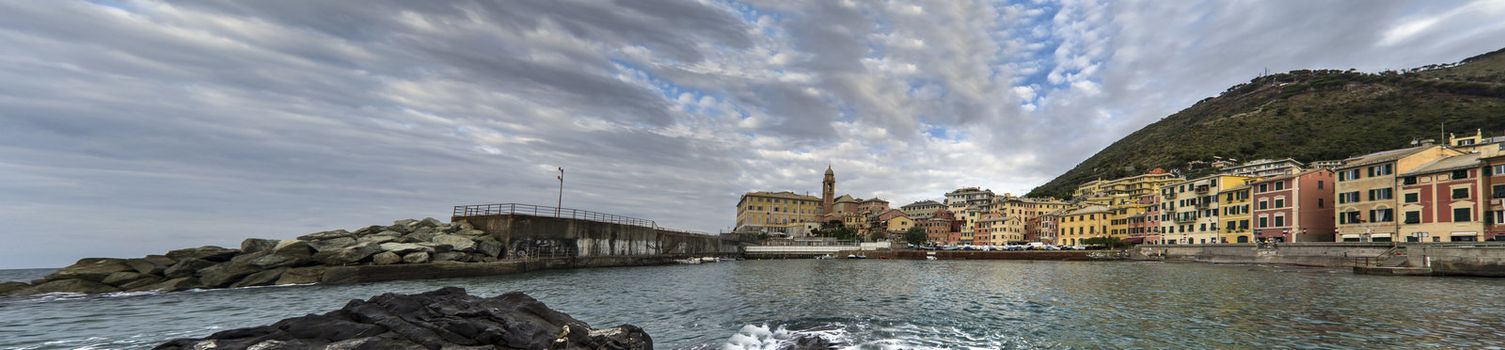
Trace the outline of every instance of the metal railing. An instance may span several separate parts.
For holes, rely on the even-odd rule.
[[[526,215],[544,217],[554,217],[647,227],[658,229],[656,223],[652,220],[584,210],[516,203],[504,203],[500,204],[487,204],[454,206],[453,216],[459,217],[495,215]]]

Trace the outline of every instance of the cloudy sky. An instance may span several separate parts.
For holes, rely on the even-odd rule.
[[[756,190],[818,192],[821,172],[832,163],[842,193],[887,199],[898,205],[969,185],[1018,194],[1046,181],[1125,134],[1261,73],[1307,68],[1354,68],[1371,71],[1449,62],[1505,46],[1505,2],[1270,1],[1020,2],[926,1],[349,1],[59,1],[0,1],[0,250],[0,268],[62,266],[82,256],[136,256],[205,243],[234,247],[242,237],[287,238],[313,231],[386,223],[402,217],[446,217],[452,205],[500,202],[553,204],[556,194],[555,167],[567,168],[564,206],[651,218],[666,226],[712,231],[730,228],[739,193]]]

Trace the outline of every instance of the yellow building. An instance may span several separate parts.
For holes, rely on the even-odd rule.
[[[737,231],[758,231],[768,233],[793,233],[791,227],[803,227],[803,223],[819,223],[821,199],[813,196],[801,195],[785,191],[783,192],[748,192],[742,196],[737,205]]]
[[[886,228],[889,233],[900,233],[905,232],[914,227],[915,227],[915,223],[913,219],[911,219],[906,216],[896,216],[888,219],[886,222]]]
[[[1400,223],[1396,218],[1400,204],[1397,192],[1397,174],[1412,172],[1421,166],[1440,159],[1463,154],[1462,152],[1438,145],[1427,144],[1409,148],[1373,153],[1345,160],[1343,165],[1335,169],[1337,180],[1335,186],[1336,240],[1352,242],[1389,242],[1401,240]]]
[[[1219,243],[1247,243],[1254,242],[1251,226],[1252,214],[1251,206],[1252,188],[1248,185],[1241,185],[1220,191],[1218,200],[1220,229],[1218,235]]]
[[[1212,175],[1205,177],[1168,184],[1161,189],[1162,197],[1160,210],[1163,214],[1161,229],[1166,244],[1215,244],[1220,243],[1219,233],[1221,229],[1220,213],[1218,197],[1223,190],[1247,185],[1256,179],[1252,177],[1228,175]]]
[[[1057,244],[1066,245],[1083,245],[1082,241],[1088,238],[1101,237],[1106,237],[1108,228],[1108,216],[1109,208],[1105,206],[1098,206],[1094,205],[1069,211],[1061,215],[1057,224]]]
[[[1108,180],[1095,180],[1079,186],[1075,192],[1075,197],[1090,204],[1108,206],[1112,205],[1117,202],[1133,202],[1145,195],[1153,194],[1166,184],[1182,180],[1158,168],[1147,173],[1123,178]]]

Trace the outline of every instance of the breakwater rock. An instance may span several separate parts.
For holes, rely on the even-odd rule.
[[[627,325],[604,329],[593,329],[586,323],[554,310],[523,293],[513,292],[489,298],[470,296],[463,288],[447,287],[435,291],[409,295],[388,293],[365,300],[353,300],[341,309],[320,315],[310,315],[286,319],[267,326],[222,331],[201,339],[178,339],[160,345],[155,349],[304,349],[313,348],[336,349],[652,349],[652,339],[637,326]]]
[[[84,258],[45,277],[27,284],[9,283],[0,286],[0,296],[52,293],[94,293],[157,291],[317,283],[329,267],[366,265],[424,264],[454,262],[494,262],[503,255],[504,244],[463,221],[451,224],[431,218],[399,220],[388,226],[371,226],[351,231],[337,230],[312,233],[287,240],[245,239],[238,249],[210,246],[173,250],[163,254],[131,259],[105,258]]]

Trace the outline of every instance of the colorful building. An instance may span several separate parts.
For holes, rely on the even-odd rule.
[[[917,221],[916,225],[924,229],[927,237],[927,242],[938,245],[954,245],[960,243],[960,227],[959,223],[949,211],[942,208],[936,210],[931,216]]]
[[[1218,233],[1218,243],[1224,244],[1233,243],[1249,243],[1254,242],[1251,226],[1252,215],[1251,206],[1251,185],[1241,185],[1221,190],[1218,194],[1219,225],[1221,229]]]
[[[1105,206],[1094,205],[1069,211],[1061,216],[1058,223],[1057,238],[1057,244],[1066,245],[1082,245],[1084,240],[1089,238],[1106,237],[1108,228],[1108,216],[1109,208]]]
[[[739,201],[736,208],[736,231],[750,232],[775,233],[790,235],[800,233],[791,228],[802,227],[802,223],[808,223],[818,222],[820,216],[819,211],[820,200],[812,196],[801,195],[785,191],[783,192],[749,192],[744,194]]]
[[[1428,163],[1441,159],[1464,154],[1443,146],[1427,144],[1408,148],[1379,152],[1351,158],[1335,170],[1336,236],[1338,240],[1352,242],[1388,242],[1400,240],[1400,222],[1396,215],[1400,203],[1396,195],[1398,174],[1411,172]]]
[[[1445,242],[1478,241],[1486,239],[1484,220],[1481,216],[1485,207],[1483,165],[1478,154],[1466,154],[1435,160],[1421,165],[1399,176],[1401,221],[1400,236],[1407,242]]]
[[[919,220],[930,217],[938,209],[944,208],[944,205],[938,202],[931,200],[924,200],[908,204],[900,207],[899,209],[912,219]]]
[[[1485,213],[1484,217],[1486,237],[1492,240],[1505,241],[1505,154],[1482,159],[1484,163],[1484,177],[1488,198],[1484,205]]]
[[[1290,158],[1276,160],[1268,159],[1260,159],[1247,162],[1237,165],[1226,167],[1221,170],[1224,174],[1241,176],[1258,177],[1269,177],[1293,174],[1302,171],[1306,166],[1305,164]]]
[[[1279,242],[1334,242],[1334,173],[1329,169],[1317,168],[1295,174],[1262,179],[1251,184],[1254,204],[1252,215],[1254,219],[1253,229],[1256,240]]]
[[[1163,240],[1166,244],[1215,244],[1220,242],[1218,234],[1220,230],[1219,209],[1217,197],[1221,189],[1243,186],[1253,181],[1252,177],[1228,175],[1212,175],[1204,177],[1170,184],[1161,188],[1161,228]]]

